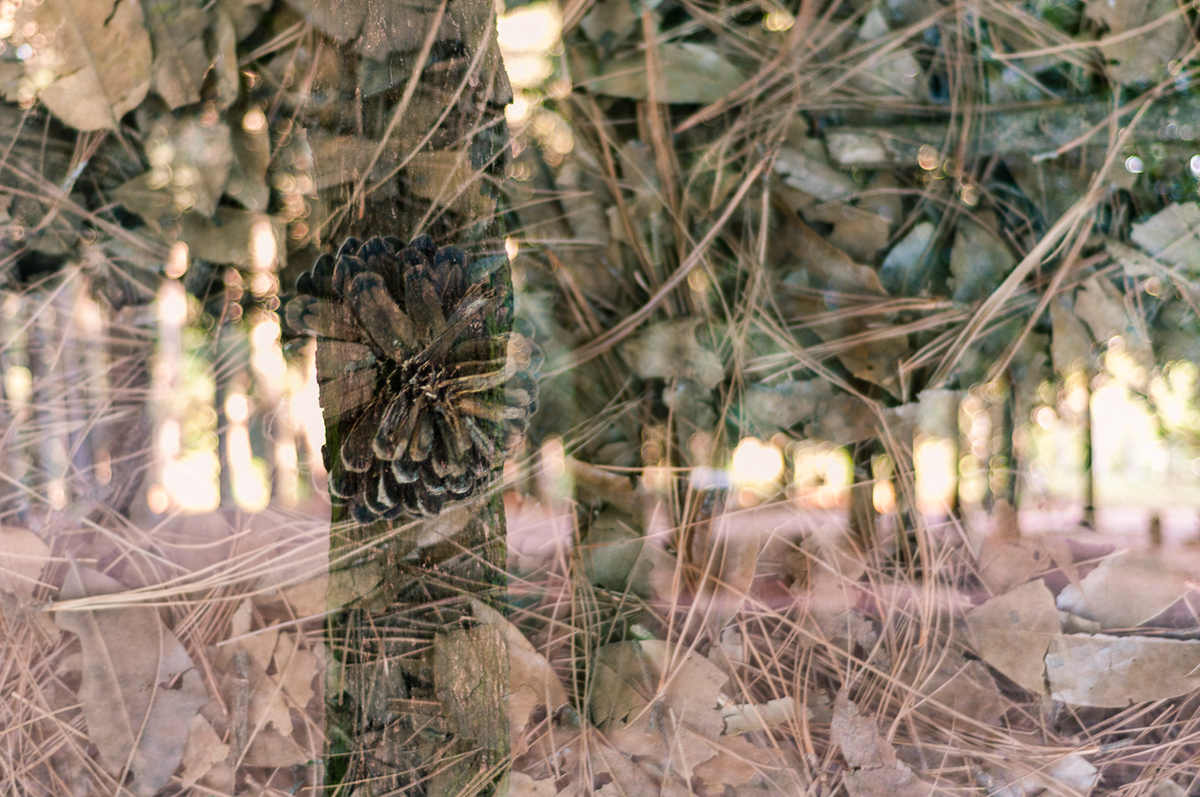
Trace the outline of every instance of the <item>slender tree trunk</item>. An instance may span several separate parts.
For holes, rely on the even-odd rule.
[[[330,619],[331,677],[328,757],[329,783],[355,784],[355,794],[389,794],[421,787],[427,795],[492,793],[503,779],[509,747],[507,713],[507,632],[503,621],[505,549],[503,503],[494,488],[481,498],[426,520],[357,524],[335,507],[331,546],[331,583],[375,583],[367,596]],[[503,110],[511,97],[496,45],[494,5],[488,0],[444,0],[423,5],[385,0],[316,0],[309,14],[316,30],[312,49],[311,98],[303,119],[312,153],[321,203],[312,225],[322,251],[333,251],[343,239],[394,236],[404,241],[426,233],[440,246],[455,244],[476,252],[503,253],[503,232],[496,191],[508,142]],[[335,452],[349,430],[331,421],[327,406],[326,464],[337,468]]]
[[[1091,402],[1092,404],[1091,377],[1090,372],[1085,371],[1083,375],[1083,381],[1086,398],[1082,415],[1083,431],[1083,441],[1082,464],[1084,481],[1083,510],[1082,523],[1092,529],[1096,529],[1095,496],[1095,473],[1093,457],[1093,449],[1094,441]]]

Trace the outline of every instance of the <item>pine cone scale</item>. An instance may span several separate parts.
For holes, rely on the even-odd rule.
[[[532,378],[515,381],[503,355],[510,342],[511,296],[502,254],[473,261],[459,247],[437,247],[424,235],[404,246],[395,238],[347,239],[335,256],[323,255],[297,281],[298,296],[290,302],[285,313],[291,327],[318,338],[318,381],[327,422],[338,424],[342,432],[327,455],[330,495],[361,522],[436,514],[448,503],[469,499],[501,473],[508,442],[525,429],[534,402],[527,396]],[[517,386],[520,397],[507,397],[506,383]]]

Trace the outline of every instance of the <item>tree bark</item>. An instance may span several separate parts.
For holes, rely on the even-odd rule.
[[[503,503],[493,488],[475,500],[425,520],[358,524],[335,506],[331,536],[331,608],[341,608],[329,620],[330,674],[327,763],[327,785],[344,784],[354,794],[416,793],[433,794],[492,793],[503,780],[509,748],[507,713],[508,653],[503,609],[506,582]],[[347,237],[394,236],[404,241],[426,233],[440,246],[455,244],[478,255],[504,252],[498,188],[508,141],[502,108],[512,99],[496,45],[494,6],[485,0],[445,0],[423,4],[390,0],[319,0],[306,10],[316,30],[308,68],[310,97],[302,118],[312,152],[320,206],[312,218],[314,242],[321,251],[332,251]],[[326,463],[337,468],[337,444],[350,431],[326,408]],[[344,605],[343,585],[358,599]]]

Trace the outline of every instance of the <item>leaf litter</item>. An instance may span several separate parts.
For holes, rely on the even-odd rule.
[[[783,450],[783,472],[795,473],[802,444],[832,459],[846,445],[855,486],[887,482],[905,505],[927,390],[964,391],[1006,357],[1020,408],[1040,407],[1041,373],[1093,373],[1122,357],[1141,370],[1129,388],[1149,391],[1163,359],[1200,338],[1194,319],[1197,206],[1181,193],[1190,101],[1170,88],[1188,66],[1188,17],[1172,4],[971,8],[976,31],[921,2],[740,10],[684,4],[641,7],[610,0],[565,10],[564,51],[520,131],[523,149],[509,168],[523,312],[552,362],[637,315],[600,355],[543,379],[547,403],[533,441],[563,440],[572,484],[510,490],[513,621],[487,616],[435,638],[427,664],[442,671],[444,732],[490,740],[506,723],[468,709],[472,688],[504,688],[495,663],[472,658],[484,636],[510,639],[509,714],[518,794],[783,794],[840,783],[852,795],[985,788],[990,793],[1089,792],[1138,780],[1118,744],[1138,734],[1174,735],[1173,748],[1137,747],[1170,759],[1155,794],[1191,788],[1196,644],[1177,619],[1191,609],[1190,569],[1122,552],[1097,557],[1072,535],[1002,536],[934,530],[912,514],[881,538],[846,533],[845,501],[786,493],[782,481],[731,486],[726,466],[740,438],[752,433]],[[133,132],[139,158],[119,155],[114,137],[45,143],[14,125],[3,224],[34,232],[2,251],[95,257],[80,219],[111,235],[101,255],[123,259],[183,243],[198,262],[275,271],[303,246],[317,187],[385,178],[405,163],[415,191],[472,213],[485,206],[483,195],[453,193],[456,180],[476,165],[460,151],[412,152],[440,108],[427,96],[414,99],[413,124],[382,149],[355,137],[280,134],[302,69],[334,69],[289,33],[306,24],[372,58],[356,78],[372,98],[406,79],[390,48],[415,49],[427,8],[373,15],[364,1],[330,15],[322,3],[165,3],[149,6],[48,0],[20,17],[59,37],[34,58],[0,64],[8,102],[43,106],[70,129]],[[237,768],[298,767],[321,756],[322,643],[288,623],[335,608],[379,601],[380,562],[322,575],[323,554],[262,527],[288,527],[277,515],[250,528],[211,514],[154,530],[187,590],[161,595],[171,610],[151,608],[160,560],[136,525],[90,539],[79,561],[115,563],[105,573],[52,558],[54,538],[8,523],[0,534],[0,606],[19,643],[44,652],[66,645],[41,711],[7,708],[25,743],[50,739],[81,716],[100,764],[54,758],[23,773],[99,788],[128,770],[134,792],[151,794],[178,772],[182,787],[233,791]],[[102,140],[102,190],[146,226],[137,227],[67,179]],[[97,732],[99,711],[147,717],[146,732]],[[982,87],[949,79],[963,54],[981,64]],[[111,267],[97,283],[119,292],[146,290]],[[134,696],[95,679],[123,677],[157,685]],[[36,619],[57,590],[64,633]],[[1123,109],[1096,100],[1097,85],[1123,89]],[[1055,255],[1034,247],[1065,218]],[[273,89],[252,97],[242,65]],[[121,639],[120,667],[95,665]],[[1089,714],[1138,704],[1150,714]],[[199,589],[225,590],[218,601],[196,601]],[[177,542],[216,543],[205,556]],[[1155,174],[1120,168],[1132,156]],[[1101,195],[1083,193],[1102,168]],[[1160,303],[1152,279],[1176,292]],[[265,569],[254,557],[284,551]]]

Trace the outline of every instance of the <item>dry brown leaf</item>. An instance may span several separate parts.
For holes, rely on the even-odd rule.
[[[234,157],[229,126],[221,122],[209,124],[198,116],[191,115],[178,119],[167,113],[150,126],[148,137],[148,156],[153,169],[115,189],[114,197],[129,209],[139,214],[156,230],[161,229],[163,215],[174,217],[185,211],[193,211],[205,216],[212,215],[224,190]]]
[[[223,654],[222,664],[225,656],[232,656],[232,650],[239,649],[246,651],[255,665],[264,671],[269,667],[278,644],[279,628],[274,628],[264,629],[229,646],[228,652]]]
[[[804,223],[786,203],[777,199],[772,204],[784,219],[777,233],[770,242],[772,259],[786,274],[801,270],[817,282],[820,288],[855,296],[887,297],[875,269],[854,262],[847,254],[830,243]]]
[[[30,21],[45,36],[54,40],[24,61],[26,72],[41,89],[39,97],[52,113],[68,125],[80,130],[117,129],[121,117],[141,103],[150,88],[152,51],[150,36],[144,26],[141,4],[130,0],[46,0],[38,5],[25,4],[17,17],[17,30]]]
[[[898,761],[892,745],[880,734],[873,720],[860,715],[858,708],[848,698],[843,688],[835,697],[831,731],[831,742],[840,748],[850,770],[844,773],[844,784],[851,797],[924,797],[932,792],[929,785],[918,779],[905,764]]]
[[[1103,629],[1127,629],[1139,626],[1160,614],[1191,591],[1191,575],[1184,571],[1172,570],[1166,566],[1162,556],[1155,554],[1123,553],[1107,557],[1077,584],[1069,584],[1058,594],[1057,603],[1059,609],[1099,623]]]
[[[1021,539],[1005,539],[997,535],[990,535],[983,541],[977,556],[980,579],[993,596],[1003,594],[1051,568],[1056,560],[1042,541]]]
[[[898,242],[894,245],[885,258],[879,272],[879,277],[886,290],[893,295],[916,295],[923,286],[932,264],[930,249],[936,229],[932,222],[921,222],[916,225]]]
[[[698,532],[692,543],[695,568],[706,576],[697,597],[696,610],[707,628],[710,640],[719,641],[721,632],[738,612],[749,593],[757,572],[757,562],[766,538],[760,525],[738,513],[726,513],[722,512]]]
[[[843,203],[836,203],[817,207],[805,212],[805,218],[833,225],[833,229],[828,238],[829,242],[858,262],[869,263],[875,262],[878,253],[888,242],[890,226],[887,220],[876,213]]]
[[[744,407],[754,421],[763,425],[787,429],[817,416],[819,407],[834,396],[832,385],[823,378],[801,381],[789,381],[771,385],[755,384],[748,387],[745,392]]]
[[[294,633],[280,634],[274,657],[276,673],[273,677],[279,681],[283,690],[297,710],[303,711],[315,693],[312,681],[319,671],[319,664],[313,651],[300,646],[300,637]]]
[[[183,771],[181,775],[182,785],[185,790],[207,774],[213,765],[225,760],[229,752],[229,746],[223,743],[209,722],[202,716],[198,714],[191,721],[182,757]]]
[[[991,599],[967,613],[965,620],[974,641],[975,648],[984,661],[1025,689],[1038,694],[1046,694],[1045,656],[1051,640],[1060,633],[1060,620],[1053,596],[1041,579],[1020,586],[1007,593]]]
[[[1123,708],[1135,703],[1165,699],[1186,694],[1200,688],[1200,676],[1196,672],[1200,657],[1200,642],[1141,637],[1115,637],[1107,635],[1059,635],[1052,640],[1046,656],[1047,674],[1053,699],[1074,705]]]
[[[860,714],[858,707],[850,701],[843,688],[835,697],[830,733],[830,741],[840,748],[847,763],[851,768],[893,768],[898,762],[892,745],[882,736],[873,720]]]
[[[664,793],[665,789],[660,790],[660,785],[645,768],[637,764],[627,755],[615,747],[598,739],[589,745],[591,771],[595,783],[604,784],[597,790],[581,789],[580,795],[591,793],[594,797],[627,797],[631,795]]]
[[[328,590],[329,578],[326,574],[306,581],[283,590],[281,594],[284,601],[292,610],[297,617],[310,617],[326,611],[326,598]]]
[[[1143,368],[1147,374],[1154,368],[1154,357],[1149,342],[1143,336],[1144,324],[1138,319],[1132,318],[1124,297],[1108,278],[1093,274],[1076,294],[1074,305],[1075,314],[1087,324],[1094,340],[1107,344],[1114,336],[1121,336],[1125,344],[1124,351],[1133,357],[1135,363]]]
[[[606,506],[590,523],[586,537],[582,543],[580,553],[584,572],[591,583],[616,591],[622,591],[628,583],[644,544],[644,538],[640,529],[634,527],[625,513],[613,506]]]
[[[231,617],[230,624],[230,638],[237,638],[246,634],[250,631],[253,615],[253,602],[249,597],[241,601]]]
[[[276,217],[225,206],[217,207],[214,220],[196,213],[187,213],[181,217],[178,232],[178,239],[186,243],[192,256],[214,263],[227,264],[250,267],[254,256],[262,257],[268,267],[273,268],[282,264],[286,249],[286,226],[282,220]]]
[[[544,656],[535,649],[515,625],[507,623],[509,645],[510,679],[508,698],[508,711],[513,758],[519,758],[529,747],[529,740],[524,733],[535,708],[545,707],[547,715],[552,715],[570,701],[566,691],[553,668]]]
[[[709,45],[685,42],[677,44],[671,43],[657,45],[657,56],[663,79],[657,87],[656,96],[659,102],[697,104],[707,104],[719,101],[743,83],[745,79],[740,70]],[[649,99],[649,83],[647,76],[646,55],[640,54],[608,61],[601,65],[597,76],[581,82],[594,93],[640,100]]]
[[[216,77],[214,95],[212,99],[217,109],[223,111],[232,106],[238,99],[240,87],[240,72],[238,62],[237,33],[233,20],[224,9],[218,9],[213,39],[214,56],[211,70]]]
[[[707,388],[715,387],[725,376],[724,366],[714,349],[719,345],[723,332],[722,328],[701,331],[700,327],[705,319],[693,317],[660,322],[640,332],[637,336],[621,345],[619,350],[634,372],[643,378],[688,379]],[[699,340],[700,336],[710,340],[708,347]]]
[[[767,747],[757,747],[742,736],[731,736],[719,739],[716,756],[697,765],[693,770],[694,776],[714,786],[707,794],[728,794],[724,786],[734,787],[734,794],[800,794],[805,790],[799,773],[794,766],[790,766],[781,751]]]
[[[604,646],[597,651],[590,700],[592,719],[618,749],[631,756],[649,756],[654,760],[670,759],[677,771],[690,773],[692,767],[714,755],[713,742],[724,730],[724,721],[717,705],[720,688],[729,677],[708,659],[658,640],[620,642]]]
[[[1169,62],[1189,38],[1189,27],[1186,17],[1176,14],[1178,7],[1174,0],[1150,0],[1144,3],[1114,2],[1110,0],[1088,0],[1085,13],[1089,17],[1107,25],[1110,36],[1121,34],[1174,13],[1173,19],[1139,35],[1101,46],[1100,51],[1104,58],[1116,62],[1106,69],[1111,78],[1120,84],[1133,84],[1157,82],[1166,76]]]
[[[727,706],[721,710],[725,723],[725,735],[735,735],[757,730],[765,730],[794,720],[797,716],[795,700],[789,696],[772,700],[762,704],[743,704]]]
[[[507,792],[498,789],[497,793],[506,793],[512,797],[555,797],[559,792],[556,778],[552,777],[536,780],[521,771],[512,771],[509,775],[509,787]]]
[[[821,202],[830,202],[848,197],[858,190],[858,186],[848,174],[829,165],[820,151],[814,152],[802,151],[789,146],[782,146],[779,151],[774,162],[774,170],[782,176],[784,184],[810,195]],[[844,208],[852,211],[857,209],[847,205],[828,206],[830,210],[839,211]],[[819,148],[821,142],[815,142]]]
[[[234,159],[225,188],[225,194],[239,203],[250,212],[263,212],[267,210],[270,191],[267,181],[267,171],[271,154],[268,128],[262,109],[255,107],[245,113],[239,123],[235,123],[232,128],[232,144]]]
[[[165,785],[181,761],[190,723],[207,700],[203,682],[182,644],[162,623],[155,608],[139,606],[123,606],[100,610],[60,611],[55,614],[55,624],[79,637],[83,654],[83,670],[79,694],[91,742],[99,748],[101,764],[115,777],[127,770],[133,775],[132,791],[141,797],[150,797]],[[102,574],[73,564],[61,591],[62,600],[121,593],[125,586]]]
[[[954,301],[970,303],[984,299],[1003,281],[1017,261],[1009,249],[994,231],[996,224],[990,228],[964,217],[958,224],[950,258],[950,269],[953,276]]]
[[[1052,327],[1051,352],[1054,370],[1057,374],[1065,376],[1076,370],[1090,366],[1092,337],[1087,328],[1082,321],[1067,304],[1064,297],[1057,297],[1050,302],[1050,314]]]
[[[1144,222],[1132,224],[1131,239],[1156,258],[1185,270],[1194,275],[1200,272],[1200,204],[1193,202],[1171,204]]]
[[[50,549],[39,536],[25,529],[0,526],[0,590],[9,592],[26,600],[31,599],[45,564],[49,561]]]
[[[293,739],[280,733],[272,728],[263,728],[251,739],[241,761],[243,766],[279,768],[283,767],[296,766],[304,763],[310,759],[310,755]]]
[[[271,726],[282,736],[290,736],[293,730],[293,725],[289,708],[289,702],[276,676],[269,675],[253,661],[249,670],[249,686],[250,692],[248,714],[250,727],[265,731]]]
[[[880,53],[867,59],[863,67],[853,73],[849,82],[854,87],[868,94],[879,96],[896,96],[914,100],[920,98],[924,91],[925,82],[920,64],[910,48],[902,48]],[[884,15],[883,6],[875,5],[870,8],[859,29],[857,37],[861,42],[884,41],[893,34]]]
[[[981,661],[965,659],[960,651],[942,659],[936,671],[916,677],[918,663],[911,659],[905,675],[910,676],[912,684],[919,692],[933,699],[919,704],[916,710],[937,722],[940,727],[949,727],[956,723],[963,723],[963,717],[991,725],[998,725],[1009,705],[1000,693],[994,678]]]
[[[850,797],[926,797],[932,793],[932,787],[915,776],[907,765],[901,763],[893,767],[849,771],[844,774],[844,784]]]
[[[154,58],[152,87],[166,102],[169,108],[174,109],[187,105],[198,103],[205,75],[211,63],[206,51],[204,34],[209,22],[207,14],[198,5],[182,0],[149,3],[146,9],[147,22],[153,43]]]

